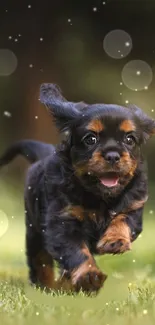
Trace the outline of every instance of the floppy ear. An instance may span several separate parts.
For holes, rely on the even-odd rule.
[[[70,129],[73,124],[76,120],[78,118],[82,116],[82,110],[85,106],[87,104],[80,102],[82,103],[75,103],[67,101],[62,95],[60,89],[57,85],[48,83],[45,83],[41,85],[40,90],[40,101],[47,107],[54,118],[56,125],[60,130],[61,131],[66,131]]]
[[[130,105],[132,106],[128,106],[133,110],[135,117],[139,120],[143,133],[144,141],[146,141],[153,135],[155,135],[155,120],[151,118],[138,107],[135,105]]]

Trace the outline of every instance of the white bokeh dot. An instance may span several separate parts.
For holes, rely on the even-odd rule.
[[[4,111],[3,115],[9,118],[13,115],[8,111]]]
[[[147,315],[148,313],[148,312],[145,308],[143,311],[143,315]]]
[[[140,60],[131,60],[133,61],[129,61],[124,67],[122,71],[122,81],[124,82],[125,86],[132,90],[137,91],[143,90],[147,90],[149,85],[151,84],[153,77],[153,73],[151,68],[147,62]]]
[[[0,76],[8,76],[10,75],[16,70],[18,61],[16,56],[11,50],[7,49],[0,49]]]
[[[112,30],[106,35],[103,41],[103,47],[108,56],[115,59],[121,59],[127,56],[130,52],[132,48],[132,40],[129,34],[126,32],[122,30]]]

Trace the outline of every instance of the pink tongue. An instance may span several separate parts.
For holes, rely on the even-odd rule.
[[[112,187],[117,185],[118,183],[118,177],[114,176],[116,177],[113,177],[109,178],[111,177],[107,178],[109,177],[101,178],[100,180],[103,185],[108,187]]]

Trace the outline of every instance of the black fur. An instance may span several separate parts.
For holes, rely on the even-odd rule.
[[[55,148],[45,144],[30,142],[20,142],[20,146],[16,145],[4,155],[0,161],[0,165],[7,163],[17,154],[22,154],[31,162],[35,162],[28,171],[25,189],[26,231],[27,256],[30,269],[30,278],[33,283],[37,284],[37,272],[34,262],[34,258],[43,249],[57,262],[62,270],[66,270],[72,279],[72,272],[88,259],[88,255],[83,252],[82,248],[85,243],[91,254],[98,254],[97,244],[115,218],[122,213],[126,215],[125,221],[131,231],[131,241],[135,240],[142,230],[142,218],[144,203],[136,209],[132,207],[134,202],[146,201],[147,193],[147,177],[141,152],[141,145],[154,133],[155,122],[147,116],[137,107],[125,108],[120,106],[100,104],[89,105],[82,103],[71,103],[64,99],[55,85],[43,84],[41,88],[40,99],[48,108],[53,116],[60,131],[68,131],[65,141]],[[118,152],[121,158],[124,151],[136,165],[132,176],[128,177],[127,170],[128,160],[119,166],[115,165],[102,164],[99,160],[89,165],[95,151],[105,158],[105,152]],[[124,131],[119,131],[120,124],[127,119],[135,124],[135,130],[131,132],[134,139],[133,147],[125,143]],[[99,182],[106,172],[114,172],[119,174],[120,184],[113,188],[108,188]],[[94,118],[104,123],[104,129],[98,135],[87,130],[87,126]],[[78,207],[82,208],[83,217],[67,212],[66,207]],[[97,137],[97,143],[87,146],[84,140],[86,133],[92,142],[92,137]],[[95,214],[94,218],[89,216],[90,212]],[[42,159],[36,163],[36,159]],[[90,283],[90,290],[93,290]]]
[[[9,163],[18,155],[24,156],[30,163],[32,163],[36,162],[36,161],[44,158],[47,156],[52,154],[55,150],[54,146],[50,144],[45,144],[38,141],[30,140],[23,140],[17,142],[6,150],[3,155],[0,159],[0,167]]]

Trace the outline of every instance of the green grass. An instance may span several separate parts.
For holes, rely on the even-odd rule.
[[[132,251],[120,256],[104,256],[97,259],[98,264],[103,271],[108,274],[108,278],[103,289],[102,289],[97,297],[87,297],[81,292],[78,296],[72,295],[70,296],[60,293],[56,295],[52,292],[48,295],[32,288],[28,285],[28,273],[25,256],[25,236],[23,198],[22,188],[5,185],[1,182],[0,189],[1,195],[0,200],[0,235],[5,226],[7,228],[3,236],[0,236],[0,324],[34,324],[40,325],[47,324],[63,324],[92,325],[98,323],[98,325],[129,325],[146,325],[155,324],[155,232],[155,222],[153,218],[154,213],[150,214],[152,202],[147,205],[144,218],[144,230],[141,236],[134,242]]]

